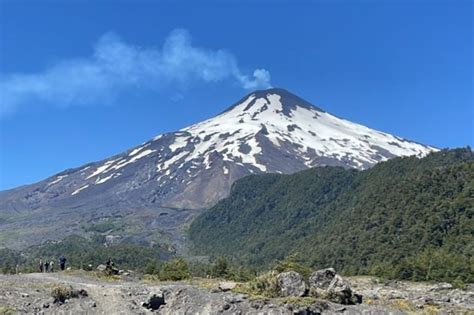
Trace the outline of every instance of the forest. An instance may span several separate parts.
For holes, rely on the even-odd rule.
[[[415,157],[395,158],[363,171],[350,170],[336,167],[319,167],[289,175],[257,175],[244,178],[234,183],[230,196],[205,212],[191,223],[189,233],[196,253],[217,256],[223,255],[240,264],[258,269],[267,268],[275,262],[293,254],[299,255],[304,264],[312,268],[333,267],[347,275],[366,274],[401,279],[474,282],[474,155],[470,147],[433,153],[421,159]]]

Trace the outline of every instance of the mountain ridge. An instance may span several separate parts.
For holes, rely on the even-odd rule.
[[[270,173],[289,174],[312,167],[328,165],[349,168],[365,169],[396,156],[414,155],[421,157],[437,149],[433,147],[422,145],[345,120],[332,115],[284,89],[276,88],[252,92],[220,114],[211,118],[176,131],[159,135],[146,142],[105,159],[60,172],[39,182],[0,193],[0,225],[3,219],[9,225],[15,217],[25,213],[35,214],[44,211],[61,216],[76,211],[91,220],[114,214],[155,211],[162,213],[161,209],[189,209],[198,211],[211,206],[228,195],[231,185],[238,179],[251,174]],[[163,211],[181,216],[179,211]]]

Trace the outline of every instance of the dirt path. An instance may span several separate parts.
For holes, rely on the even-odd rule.
[[[85,289],[88,293],[90,299],[92,300],[90,304],[94,302],[96,303],[96,311],[112,314],[119,314],[125,310],[127,306],[127,302],[124,297],[123,287],[124,289],[124,283],[117,283],[94,280],[90,278],[86,278],[62,274],[60,273],[34,273],[30,274],[25,274],[24,277],[28,279],[32,279],[47,283],[59,283],[69,285],[78,289]]]
[[[29,274],[11,276],[5,275],[0,275],[0,305],[11,305],[14,310],[26,313],[41,311],[49,312],[62,311],[75,313],[118,314],[127,314],[137,312],[144,313],[148,310],[139,305],[154,288],[159,292],[158,288],[140,283],[124,281],[118,281],[110,282],[81,275],[70,275],[63,273],[33,273]],[[52,303],[51,290],[56,285],[70,286],[77,290],[83,289],[87,291],[88,297],[76,299],[71,299],[66,303],[62,305],[57,305]]]

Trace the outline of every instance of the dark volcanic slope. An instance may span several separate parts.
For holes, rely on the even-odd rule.
[[[289,173],[320,165],[332,165],[362,169],[392,157],[414,155],[421,157],[435,149],[380,132],[336,117],[281,89],[271,89],[250,94],[218,116],[175,132],[161,135],[134,148],[105,160],[62,172],[35,184],[0,193],[0,210],[3,215],[10,212],[21,212],[47,207],[58,209],[89,207],[143,208],[153,207],[202,208],[209,206],[227,195],[232,183],[243,176],[255,173]]]

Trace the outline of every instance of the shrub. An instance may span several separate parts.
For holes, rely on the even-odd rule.
[[[211,276],[217,278],[228,278],[231,274],[228,261],[225,257],[222,256],[218,258],[212,266],[211,271]]]
[[[51,295],[54,299],[54,303],[64,303],[66,299],[75,298],[82,296],[86,296],[88,295],[87,291],[83,290],[84,289],[79,290],[75,290],[70,286],[57,285],[51,290]]]
[[[277,271],[279,273],[291,271],[294,271],[302,275],[304,279],[308,279],[312,271],[311,268],[308,267],[303,264],[299,253],[294,253],[294,254],[287,256],[284,260],[276,262],[274,267],[273,269]]]
[[[275,271],[271,271],[261,275],[246,283],[240,285],[237,290],[251,295],[256,295],[266,297],[278,297],[280,293],[278,285],[277,275],[279,274]]]
[[[190,278],[191,274],[187,262],[183,259],[175,259],[166,263],[160,271],[159,276],[160,280],[164,280],[165,281],[169,280],[174,281],[184,280]]]
[[[160,265],[158,261],[154,260],[152,260],[147,263],[144,270],[145,274],[154,275],[152,274],[157,274],[159,273]]]
[[[64,303],[66,299],[72,298],[74,293],[72,287],[69,287],[58,285],[54,287],[53,288],[51,294],[54,300],[54,304],[59,302]]]

